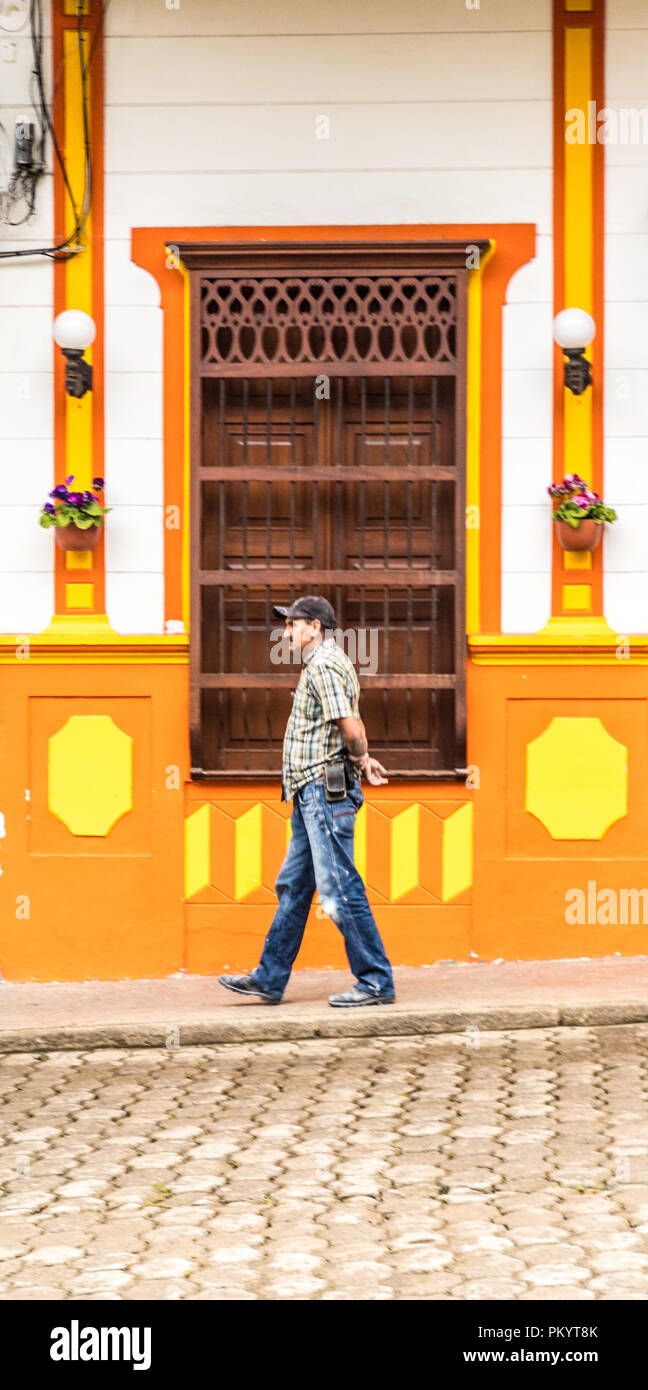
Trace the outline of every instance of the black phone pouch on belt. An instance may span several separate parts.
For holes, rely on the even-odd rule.
[[[340,761],[326,763],[324,771],[325,795],[327,801],[332,802],[345,799],[347,791],[344,763]]]

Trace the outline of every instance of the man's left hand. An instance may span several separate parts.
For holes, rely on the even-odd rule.
[[[367,754],[362,766],[362,773],[369,784],[374,785],[378,785],[387,784],[388,780],[384,766],[376,759]]]

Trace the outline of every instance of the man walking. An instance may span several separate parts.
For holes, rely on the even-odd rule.
[[[322,597],[310,595],[298,599],[289,607],[273,607],[274,614],[285,619],[291,653],[302,660],[302,668],[283,742],[282,800],[293,798],[290,845],[275,884],[279,901],[257,968],[247,976],[221,976],[219,982],[232,991],[279,1004],[302,940],[315,888],[325,911],[342,931],[348,960],[357,982],[347,992],[328,997],[333,1007],[355,1007],[395,1002],[392,972],[354,858],[354,820],[364,800],[360,784],[360,772],[373,786],[387,783],[383,766],[369,755],[364,724],[359,716],[359,682],[353,665],[332,636],[336,621],[332,605]]]

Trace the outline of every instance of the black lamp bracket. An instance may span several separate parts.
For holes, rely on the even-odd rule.
[[[92,387],[93,374],[91,364],[85,361],[82,349],[67,349],[63,348],[62,352],[66,360],[65,390],[67,394],[75,398],[82,398]]]
[[[569,349],[563,348],[566,360],[564,366],[564,384],[574,395],[581,395],[592,383],[591,364],[585,357],[583,348]]]

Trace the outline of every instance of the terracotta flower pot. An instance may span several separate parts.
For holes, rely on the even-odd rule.
[[[93,525],[86,529],[80,528],[73,521],[64,526],[54,527],[56,544],[64,551],[76,551],[93,550],[98,544],[102,529],[102,525]]]
[[[596,521],[590,518],[584,518],[579,522],[577,527],[572,527],[567,521],[557,520],[555,524],[559,545],[566,551],[594,551],[600,543],[602,537],[604,523]]]

